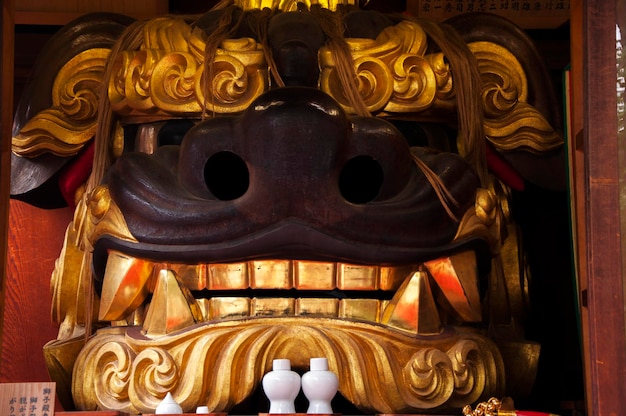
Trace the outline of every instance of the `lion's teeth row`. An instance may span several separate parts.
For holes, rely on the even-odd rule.
[[[366,266],[341,263],[289,260],[261,260],[237,263],[189,265],[171,264],[155,264],[158,269],[164,268],[174,271],[182,283],[192,290],[206,289],[211,290],[274,289],[329,290],[337,289],[342,290],[395,290],[410,271],[414,270],[416,266],[395,267]],[[124,256],[117,253],[111,253],[116,257]]]
[[[100,297],[99,319],[120,324],[141,325],[148,336],[160,336],[189,327],[197,323],[225,319],[271,316],[312,316],[362,320],[381,324],[413,334],[436,333],[441,327],[438,307],[431,290],[432,285],[438,286],[453,314],[463,321],[474,322],[481,320],[481,309],[476,276],[476,258],[472,251],[427,262],[420,266],[402,267],[382,267],[303,261],[270,260],[231,264],[197,265],[192,266],[156,263],[131,257],[117,252],[110,252]],[[394,291],[392,300],[270,297],[226,297],[224,291],[241,290],[245,289],[296,289],[300,291],[324,290]],[[192,290],[208,289],[211,299],[194,299]]]
[[[219,292],[249,289],[260,290],[264,289],[281,290],[293,289],[326,291],[337,289],[346,291],[355,290],[359,291],[396,290],[409,273],[414,270],[416,266],[396,267],[364,266],[341,263],[280,260],[270,260],[223,264],[209,264],[189,265],[156,263],[111,251],[108,257],[101,296],[100,319],[113,321],[122,319],[129,313],[141,305],[154,289],[161,271],[166,270],[171,272],[180,286],[189,291],[198,291],[206,289],[214,296],[220,296]]]
[[[216,297],[208,299],[195,299],[201,315],[200,319],[195,321],[204,322],[216,320],[233,319],[253,317],[268,317],[293,316],[322,317],[361,320],[371,322],[381,322],[382,313],[389,302],[388,300],[366,299],[303,298],[265,298],[233,297]],[[143,308],[139,308],[125,319],[112,323],[116,325],[145,325],[145,312]]]

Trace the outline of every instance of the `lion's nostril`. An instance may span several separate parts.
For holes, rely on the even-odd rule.
[[[249,172],[246,163],[237,155],[228,151],[221,151],[211,156],[207,161],[204,168],[204,178],[208,189],[217,199],[226,201],[236,199],[242,196],[247,192],[249,185]]]
[[[339,179],[339,189],[343,197],[349,202],[357,204],[363,204],[371,201],[377,197],[381,189],[384,178],[384,173],[380,164],[372,157],[365,155],[361,155],[351,159],[346,163],[341,172]]]

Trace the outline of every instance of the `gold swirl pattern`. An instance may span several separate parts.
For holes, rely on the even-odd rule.
[[[410,398],[412,407],[423,407],[426,403],[437,406],[442,404],[450,398],[454,390],[454,381],[452,368],[452,364],[447,354],[442,350],[431,348],[433,349],[424,349],[416,353],[405,367],[403,373],[412,394]]]
[[[419,56],[405,54],[396,59],[393,65],[394,81],[394,100],[391,100],[385,107],[385,111],[392,112],[396,112],[419,111],[430,106],[433,102],[437,93],[437,88],[432,87],[437,84],[435,73],[427,60]]]
[[[205,97],[204,92],[206,83],[204,77],[201,83],[196,83],[196,93],[201,103],[208,102],[205,106],[206,110],[222,113],[240,112],[246,109],[253,100],[264,92],[269,89],[269,72],[265,64],[264,56],[261,45],[249,38],[225,40],[222,44],[223,49],[218,51],[212,63],[209,73],[211,82],[211,97]]]
[[[504,151],[523,149],[536,154],[545,153],[563,146],[564,141],[563,137],[555,131],[542,114],[534,107],[526,103],[518,103],[514,110],[504,116],[497,119],[485,119],[484,128],[486,138],[497,148]]]
[[[94,376],[89,380],[90,386],[83,386],[73,383],[72,388],[77,407],[84,409],[118,409],[122,412],[131,413],[136,413],[128,395],[130,382],[133,372],[133,361],[135,354],[131,347],[124,342],[124,335],[121,329],[111,328],[107,334],[100,334],[98,343],[88,342],[80,353],[87,359],[75,366],[72,379],[84,379],[86,368],[94,369]]]
[[[151,96],[151,79],[154,66],[163,58],[163,51],[146,49],[133,54],[131,59],[129,59],[128,72],[128,76],[125,81],[125,90],[128,95],[128,101],[133,104],[134,109],[144,112],[155,111],[155,106]]]
[[[146,338],[137,327],[102,329],[89,341],[76,360],[73,382],[73,393],[77,407],[81,409],[104,408],[132,413],[151,413],[168,390],[186,413],[193,410],[198,404],[207,405],[212,412],[227,411],[245,399],[259,386],[264,374],[271,369],[273,358],[289,358],[295,371],[306,371],[311,357],[327,357],[330,369],[338,375],[340,393],[363,411],[375,413],[403,413],[420,410],[450,408],[453,400],[503,394],[503,371],[498,350],[487,338],[475,333],[446,333],[434,340],[419,340],[376,325],[321,318],[309,319],[259,317],[196,326],[168,336],[167,340]],[[101,389],[101,385],[116,377],[115,389]],[[221,371],[213,371],[218,364]]]
[[[436,96],[437,99],[446,101],[451,100],[454,96],[453,84],[450,66],[446,61],[444,53],[435,53],[424,56],[434,71],[437,85]]]
[[[149,22],[144,29],[144,41],[139,51],[125,51],[118,56],[114,64],[113,75],[109,81],[108,92],[113,111],[125,116],[167,115],[175,114],[198,115],[205,110],[217,113],[231,113],[244,111],[257,96],[269,89],[269,74],[262,46],[250,38],[227,40],[222,42],[207,71],[205,69],[204,54],[206,34],[198,29],[193,29],[181,19],[171,18],[160,18]]]
[[[269,8],[284,11],[297,11],[299,5],[303,5],[309,8],[314,5],[334,11],[341,5],[357,5],[356,0],[277,0],[235,0],[234,4],[244,10],[251,10]]]
[[[196,95],[194,89],[195,79],[198,72],[198,65],[193,55],[183,52],[175,52],[167,55],[156,64],[152,73],[151,88],[151,94],[155,107],[171,112],[175,112],[180,111],[190,113],[197,113],[201,111],[200,103],[196,99]]]
[[[453,368],[456,389],[455,396],[458,402],[466,403],[470,402],[472,403],[480,398],[480,392],[484,390],[484,384],[486,381],[484,364],[478,352],[478,345],[471,341],[459,342],[452,348],[448,352]]]
[[[126,388],[129,381],[129,377],[131,373],[131,361],[132,352],[128,346],[118,343],[109,342],[103,350],[103,354],[98,357],[102,372],[101,383],[98,387],[104,391],[117,402],[121,401],[125,401],[129,399],[128,392]]]
[[[519,102],[526,102],[528,93],[527,80],[524,71],[516,57],[504,47],[490,42],[473,42],[467,45],[476,58],[483,83],[482,95],[484,104],[485,115],[489,118],[495,118],[509,112]]]
[[[152,409],[156,408],[164,396],[170,391],[175,389],[180,379],[180,373],[174,360],[167,351],[159,348],[149,348],[140,351],[134,359],[132,376],[128,388],[128,394],[132,403],[142,403],[147,407]]]
[[[76,155],[93,136],[96,128],[98,101],[98,89],[101,83],[106,63],[110,50],[105,48],[94,48],[82,52],[76,55],[63,66],[55,78],[52,91],[52,106],[38,113],[25,124],[16,136],[12,138],[12,151],[17,155],[29,157],[36,157],[44,153],[51,153],[62,157]]]
[[[488,42],[474,42],[467,45],[476,57],[483,83],[483,87],[481,95],[485,114],[484,127],[486,137],[498,150],[507,151],[521,149],[536,153],[547,152],[563,146],[563,138],[552,127],[541,113],[535,108],[526,102],[528,94],[527,80],[524,71],[516,57],[506,49],[496,44]]]
[[[427,45],[426,34],[418,24],[408,21],[402,21],[396,25],[385,28],[375,40],[363,39],[346,39],[352,55],[359,93],[364,101],[368,111],[375,113],[380,111],[395,112],[414,112],[421,111],[431,106],[437,94],[439,84],[445,89],[448,81],[442,80],[438,81],[432,66],[424,55]],[[320,50],[320,63],[321,69],[320,88],[334,98],[350,113],[355,113],[346,96],[337,68],[336,58],[327,46]],[[440,73],[440,77],[446,76]]]

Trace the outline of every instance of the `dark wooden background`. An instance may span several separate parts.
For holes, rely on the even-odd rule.
[[[45,343],[57,337],[57,328],[51,321],[49,279],[61,249],[65,230],[72,217],[71,209],[41,210],[18,201],[11,201],[9,208],[3,333],[0,348],[0,382],[49,381],[41,350]],[[527,404],[537,410],[549,410],[563,415],[580,413],[585,394],[577,323],[575,295],[570,287],[563,286],[571,276],[571,259],[566,254],[569,235],[542,239],[542,223],[535,223],[529,231],[538,242],[534,246],[534,267],[543,280],[541,303],[532,336],[544,344],[544,356],[538,377],[538,386]],[[594,332],[587,337],[594,345],[594,353],[602,356],[621,364],[619,348],[625,348],[623,337],[615,333],[623,323],[623,300],[619,306],[607,291],[621,289],[621,281],[614,277],[592,286],[592,315],[606,314],[608,321],[593,320]],[[21,25],[15,29],[15,96],[17,100],[39,50],[58,27],[42,25]],[[558,87],[562,69],[570,60],[570,26],[553,30],[532,31],[531,36],[535,38]],[[604,37],[608,36],[606,25],[610,26],[615,17],[606,12],[608,3],[595,0],[583,8],[580,0],[571,3],[580,13],[572,32],[573,49],[582,49],[583,40],[583,10],[587,16],[585,29]],[[605,180],[608,173],[596,170],[599,180],[588,192],[601,207],[589,217],[591,233],[607,233],[607,225],[600,222],[601,218],[614,219],[614,213],[609,215],[610,209],[615,209],[615,178]],[[550,207],[542,212],[532,212],[530,205],[526,214],[540,214],[544,222],[558,225],[553,231],[567,234],[568,216],[569,195],[534,189],[531,197],[546,202]],[[615,259],[619,254],[605,248],[606,244],[614,244],[616,240],[591,236],[590,241],[593,254],[600,263],[594,262],[582,275],[585,279],[598,273],[605,279],[607,273],[619,273]],[[616,394],[613,398],[590,386],[589,407],[603,410],[600,414],[609,414],[621,401],[626,385],[621,384],[611,391]],[[595,118],[590,134],[609,134],[601,113],[611,107],[609,102],[598,106],[589,101],[584,105]],[[602,383],[623,382],[623,368],[616,371],[597,363],[588,370]],[[584,155],[596,169],[612,167],[614,154],[602,154],[599,149],[591,148]],[[171,0],[170,7],[173,13],[190,13],[205,10],[206,3]],[[606,67],[605,49],[597,49],[586,58],[585,65],[593,65],[598,68]],[[608,85],[606,76],[592,79],[590,94]],[[560,245],[552,261],[541,253],[547,244]],[[386,7],[402,8],[404,2],[387,2]],[[602,143],[614,153],[613,143]],[[610,343],[603,346],[603,336]],[[583,318],[590,311],[583,309]],[[581,111],[580,118],[588,116]]]

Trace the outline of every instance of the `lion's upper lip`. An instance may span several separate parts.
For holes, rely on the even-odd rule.
[[[478,268],[481,273],[489,269],[490,254],[487,242],[478,236],[456,240],[447,244],[430,247],[405,247],[351,242],[336,236],[325,234],[318,230],[301,223],[289,221],[242,238],[195,245],[186,244],[176,245],[163,245],[151,243],[126,241],[109,235],[103,235],[97,241],[94,247],[94,269],[97,276],[104,270],[108,250],[115,250],[137,257],[155,260],[189,264],[200,263],[225,263],[256,259],[288,258],[321,261],[347,262],[361,264],[379,264],[396,265],[415,264],[469,249],[477,252]]]

